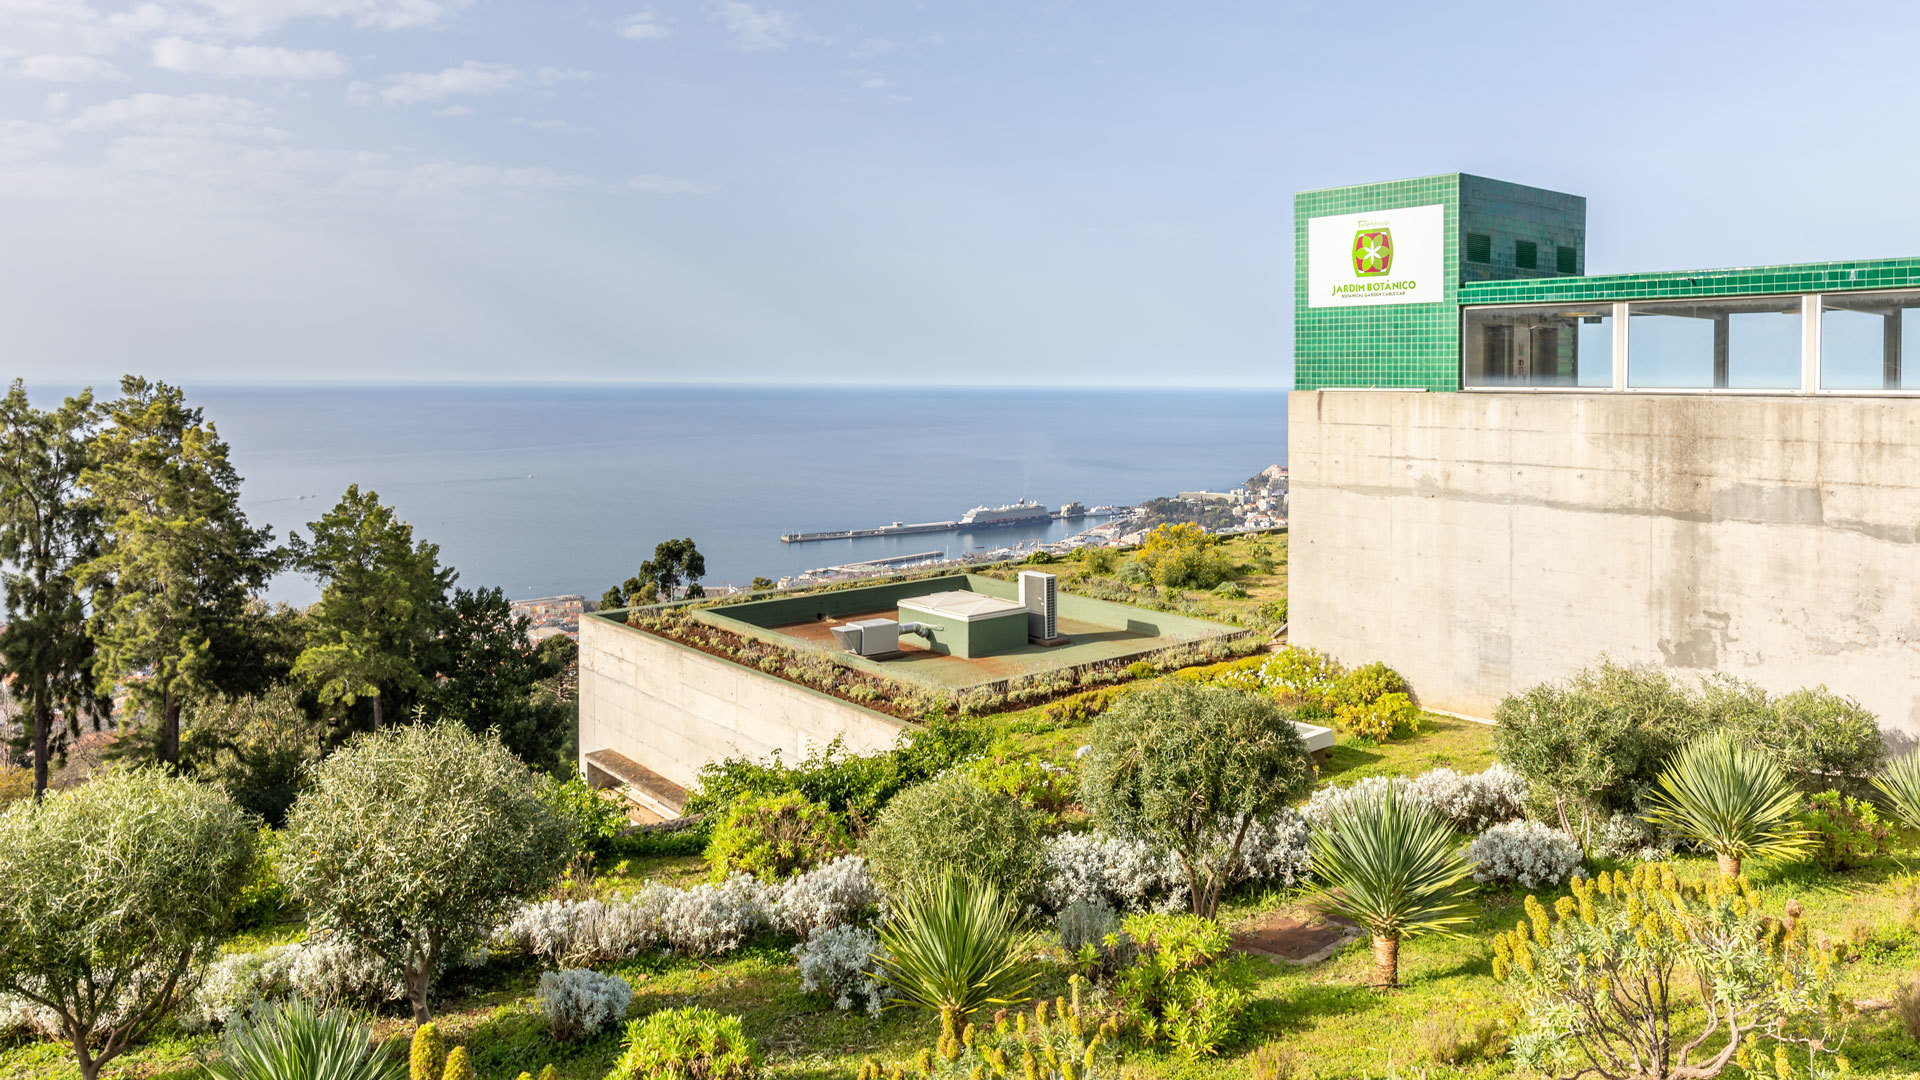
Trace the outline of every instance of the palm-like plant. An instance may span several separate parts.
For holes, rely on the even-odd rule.
[[[960,1026],[972,1012],[987,1006],[1017,1005],[1027,1000],[1038,974],[1022,955],[1023,938],[1016,914],[995,885],[950,872],[929,882],[909,883],[891,903],[889,913],[878,934],[880,950],[876,955],[879,978],[891,990],[892,1004],[922,1007],[939,1013],[944,1024]]]
[[[1880,775],[1873,778],[1871,783],[1882,794],[1890,812],[1904,824],[1911,828],[1920,829],[1920,750],[1916,750],[1888,762]]]
[[[1659,776],[1646,821],[1709,848],[1716,854],[1720,871],[1724,876],[1738,876],[1743,858],[1792,856],[1808,849],[1811,841],[1796,819],[1802,798],[1783,772],[1768,756],[1725,731],[1699,736],[1680,749]]]
[[[1313,909],[1353,921],[1371,932],[1376,985],[1384,989],[1397,988],[1399,941],[1423,935],[1460,936],[1454,928],[1471,918],[1464,898],[1472,865],[1461,857],[1451,825],[1423,803],[1416,803],[1396,787],[1378,796],[1357,799],[1312,835],[1312,871],[1315,882],[1306,899]]]
[[[403,1063],[377,1052],[371,1040],[371,1029],[353,1014],[339,1009],[318,1009],[297,999],[278,1004],[260,1006],[248,1016],[231,1022],[221,1041],[218,1056],[204,1066],[212,1080],[401,1080],[407,1074]]]

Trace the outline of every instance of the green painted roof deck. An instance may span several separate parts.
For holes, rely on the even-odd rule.
[[[889,582],[696,609],[692,617],[724,630],[790,648],[819,650],[850,668],[895,681],[954,691],[1108,662],[1127,661],[1178,646],[1246,634],[1245,628],[1058,591],[1058,626],[1071,643],[1052,647],[1025,644],[1003,653],[973,658],[927,651],[917,638],[902,635],[903,656],[885,661],[846,654],[833,645],[829,627],[862,617],[914,619],[898,613],[901,602],[942,593],[967,592],[1007,601],[1018,599],[1018,584],[978,574],[955,574],[904,582]]]
[[[1920,288],[1920,258],[1893,258],[1644,273],[1635,273],[1568,278],[1474,282],[1461,285],[1457,299],[1462,306],[1601,301],[1614,301],[1816,293]]]

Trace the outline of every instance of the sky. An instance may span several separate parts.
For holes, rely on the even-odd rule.
[[[1920,208],[1903,184],[1920,155],[1899,112],[1920,75],[1887,48],[1920,32],[1914,5],[1612,4],[952,3],[664,0],[643,4],[489,0],[0,0],[0,354],[30,383],[110,382],[127,370],[180,382],[602,381],[1278,386],[1290,384],[1292,191],[1459,170],[1587,195],[1589,273],[1920,254]]]

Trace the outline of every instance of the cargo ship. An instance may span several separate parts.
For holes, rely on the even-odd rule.
[[[1051,520],[1070,520],[1116,516],[1129,512],[1128,508],[1109,506],[1094,507],[1091,511],[1078,501],[1066,503],[1056,511],[1031,500],[1023,499],[1015,503],[999,507],[978,506],[970,510],[957,521],[906,523],[897,521],[876,528],[787,533],[779,536],[783,543],[801,543],[982,529],[1009,526],[1041,524]]]

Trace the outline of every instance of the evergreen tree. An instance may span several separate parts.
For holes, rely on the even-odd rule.
[[[65,715],[69,732],[76,732],[80,718],[91,717],[96,725],[110,710],[110,700],[95,691],[92,672],[94,647],[86,627],[86,595],[75,579],[75,569],[98,554],[98,517],[80,497],[79,482],[90,456],[89,439],[100,414],[89,390],[65,400],[57,410],[43,411],[32,408],[21,380],[15,380],[0,406],[0,560],[9,568],[0,574],[5,596],[5,627],[0,630],[0,673],[28,713],[36,799],[47,788],[50,756],[55,747],[55,712]]]
[[[363,697],[370,702],[374,728],[382,726],[388,699],[403,706],[428,689],[433,671],[432,647],[446,620],[446,593],[457,573],[438,564],[438,545],[414,542],[412,525],[402,521],[372,492],[351,484],[335,507],[310,525],[311,541],[295,533],[290,539],[295,565],[322,585],[322,600],[309,612],[307,642],[292,666],[293,676],[313,687],[323,704],[352,705]]]
[[[707,573],[704,558],[691,538],[665,540],[656,546],[653,558],[643,561],[637,575],[606,591],[600,605],[602,609],[615,609],[644,603],[672,601],[675,591],[684,581],[689,599],[705,595],[698,581]]]
[[[534,646],[528,640],[529,619],[513,613],[510,603],[498,587],[475,590],[456,589],[447,634],[442,640],[443,657],[433,694],[436,718],[457,722],[479,734],[494,730],[503,744],[525,762],[547,770],[558,766],[577,713],[568,703],[534,693],[538,684],[564,671],[575,653],[566,638],[549,639],[562,644]]]
[[[220,659],[244,647],[249,601],[277,569],[284,553],[272,546],[271,529],[251,527],[239,506],[240,478],[229,461],[227,445],[197,407],[187,407],[181,389],[132,375],[122,379],[122,398],[106,407],[110,423],[91,440],[93,460],[81,475],[90,510],[100,516],[104,541],[101,551],[75,574],[82,587],[104,589],[91,618],[97,684],[103,693],[124,681],[133,702],[159,718],[158,757],[171,764],[179,759],[181,703],[190,692],[220,692],[221,673],[233,667]]]

